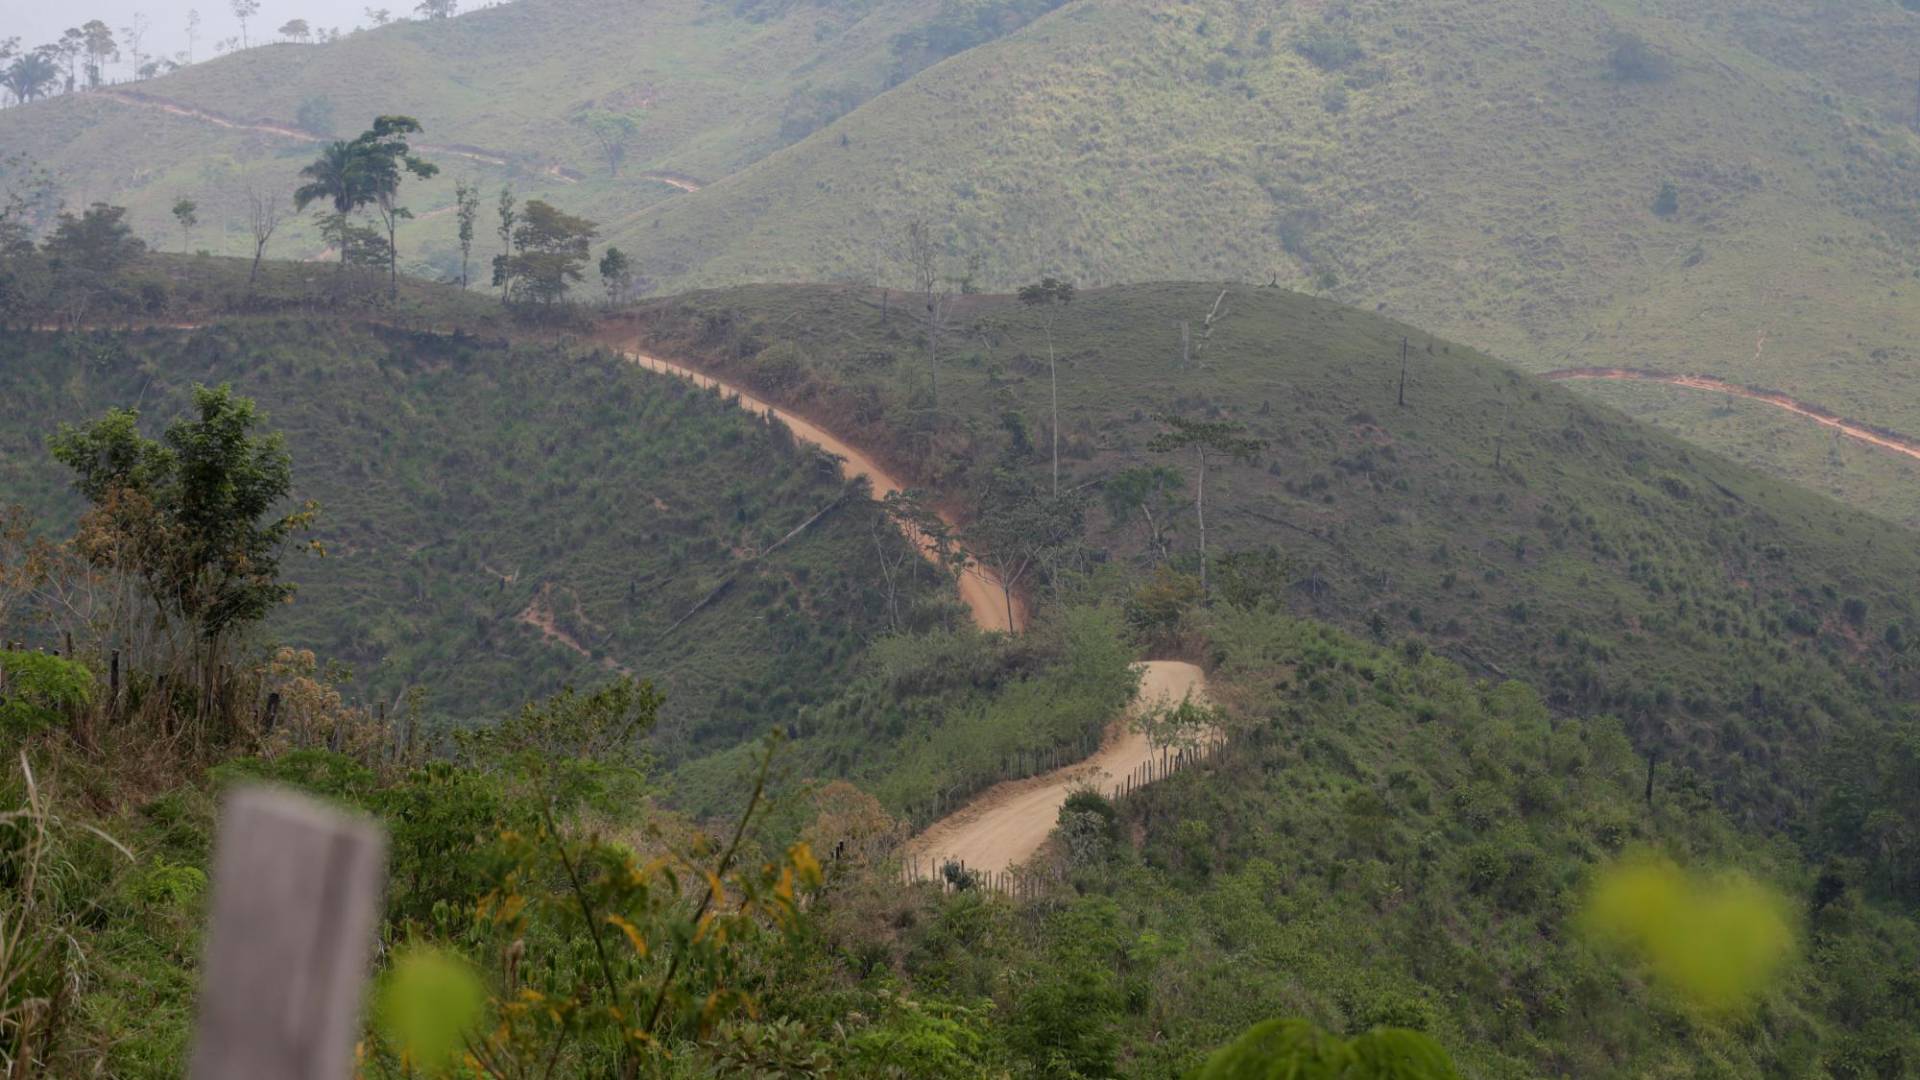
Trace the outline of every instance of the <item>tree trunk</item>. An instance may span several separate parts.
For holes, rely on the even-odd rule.
[[[1204,505],[1205,499],[1205,483],[1207,471],[1207,459],[1205,449],[1201,448],[1199,452],[1199,469],[1196,500],[1200,562],[1200,573],[1203,602],[1210,598]]]
[[[1059,494],[1059,435],[1057,373],[1055,354],[1051,338],[1050,324],[1046,329],[1051,389],[1052,437],[1052,494],[1057,498]]]

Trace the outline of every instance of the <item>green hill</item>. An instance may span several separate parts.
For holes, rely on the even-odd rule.
[[[1794,772],[1838,730],[1859,730],[1891,715],[1911,673],[1904,645],[1920,626],[1911,583],[1920,580],[1920,544],[1910,531],[1767,477],[1467,349],[1380,317],[1281,289],[1157,284],[1085,292],[1057,317],[1064,484],[1106,484],[1127,468],[1159,464],[1179,471],[1177,491],[1154,510],[1189,572],[1196,570],[1192,461],[1149,451],[1162,413],[1240,421],[1267,446],[1257,466],[1215,466],[1208,480],[1209,543],[1214,553],[1275,546],[1293,562],[1286,596],[1295,608],[1380,640],[1415,640],[1487,676],[1526,678],[1561,712],[1620,715],[1641,746],[1703,776],[1728,806],[1756,821],[1779,821],[1812,795]],[[889,460],[955,500],[973,499],[998,463],[1046,479],[1048,384],[1040,316],[1007,296],[969,296],[949,329],[938,414],[931,409],[921,334],[905,299],[856,288],[793,286],[732,289],[658,302],[639,316],[641,339],[659,353],[687,356],[841,430],[860,431]],[[1117,523],[1096,497],[1090,542],[1139,576],[1150,562],[1139,517]],[[1177,321],[1199,325],[1218,299],[1220,311],[1194,360],[1181,364]],[[1405,407],[1397,405],[1401,338],[1411,346]]]
[[[226,383],[260,402],[297,462],[295,497],[318,499],[324,558],[289,558],[298,601],[271,620],[269,636],[352,670],[355,698],[397,709],[410,687],[426,690],[428,715],[468,722],[499,716],[566,683],[596,684],[620,668],[652,677],[668,697],[660,744],[672,758],[730,746],[786,719],[796,705],[825,699],[845,680],[864,641],[890,622],[872,559],[905,544],[808,449],[713,397],[607,356],[569,347],[384,330],[328,320],[289,318],[227,321],[196,332],[9,334],[0,349],[0,501],[37,509],[47,531],[64,533],[78,507],[66,473],[48,460],[42,441],[56,423],[83,423],[116,406],[137,406],[152,431],[190,406],[193,385]],[[910,626],[940,619],[946,589],[906,560],[899,611]],[[824,510],[817,523],[775,551],[776,542]]]
[[[1896,430],[1920,431],[1914,339],[1920,241],[1910,212],[1920,166],[1911,65],[1920,19],[1889,2],[1823,6],[1817,18],[1798,4],[1511,5],[1361,2],[1254,9],[1221,1],[1168,5],[1105,0],[1070,5],[1019,33],[942,63],[807,140],[685,200],[644,211],[615,236],[670,285],[835,279],[906,284],[894,252],[909,219],[932,223],[958,262],[978,256],[982,284],[999,288],[1053,273],[1096,284],[1172,278],[1278,281],[1391,314],[1538,371],[1579,364],[1616,364],[1709,374],[1777,389]],[[1842,449],[1844,468],[1827,461],[1827,438],[1769,442],[1697,423],[1713,401],[1648,412],[1656,422],[1900,521],[1920,521],[1913,464]],[[1621,34],[1636,36],[1668,61],[1665,77],[1623,81],[1609,62]],[[1678,206],[1664,217],[1653,204],[1671,181]]]
[[[1090,284],[1187,278],[1282,282],[1405,319],[1537,371],[1594,363],[1702,373],[1775,389],[1873,425],[1920,433],[1915,353],[1920,240],[1911,212],[1920,166],[1911,66],[1920,17],[1891,0],[1811,7],[1797,1],[1489,6],[1462,0],[1360,0],[1254,9],[1220,0],[1164,5],[1129,0],[723,4],[683,0],[642,7],[526,0],[448,20],[392,26],[321,46],[262,46],[129,89],[228,120],[287,124],[331,109],[331,131],[350,134],[378,111],[419,115],[448,173],[409,196],[421,216],[403,232],[403,253],[418,271],[452,273],[451,179],[462,174],[556,200],[601,222],[655,291],[785,279],[905,283],[901,236],[910,219],[931,224],[958,274],[971,257],[979,284],[1004,288],[1052,272]],[[244,246],[244,189],[286,190],[309,145],[85,93],[0,113],[0,143],[48,161],[73,197],[126,201],[150,236],[175,241],[166,210],[183,193],[216,208],[193,243],[232,253]],[[1593,385],[1581,389],[1689,437],[1899,522],[1920,522],[1915,464],[1764,417],[1693,392]],[[613,178],[584,119],[608,111],[635,118],[622,175]],[[304,223],[287,231],[280,251],[318,253],[322,246]],[[654,176],[705,184],[688,195]]]
[[[795,138],[879,88],[894,62],[886,43],[931,6],[926,0],[893,0],[885,4],[742,3],[726,5],[680,0],[637,7],[614,0],[534,0],[475,11],[458,19],[398,23],[323,45],[273,43],[109,92],[62,96],[0,114],[0,145],[47,165],[72,203],[104,198],[130,207],[135,225],[158,245],[174,250],[183,241],[168,212],[182,194],[200,202],[202,223],[192,245],[225,254],[251,254],[246,218],[247,190],[288,195],[318,139],[354,136],[378,114],[407,113],[423,121],[426,155],[445,170],[437,180],[409,187],[407,200],[419,217],[403,232],[403,255],[417,272],[457,277],[458,257],[451,214],[453,181],[469,177],[489,187],[482,247],[491,253],[491,189],[510,182],[522,195],[543,196],[602,219],[681,194],[660,175],[696,183],[732,172]],[[617,177],[586,119],[598,115],[623,115],[633,122]],[[294,220],[274,243],[284,258],[317,254],[324,247],[310,223]]]

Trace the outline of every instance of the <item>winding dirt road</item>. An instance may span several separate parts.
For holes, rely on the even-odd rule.
[[[818,425],[761,399],[743,389],[694,369],[628,348],[622,353],[637,365],[648,370],[685,379],[702,388],[717,389],[737,402],[740,407],[782,421],[798,439],[819,447],[842,459],[847,476],[867,478],[876,499],[905,489],[902,484],[867,455]],[[1009,596],[992,576],[976,567],[959,574],[958,591],[975,624],[983,630],[1018,632],[1026,627],[1027,615],[1024,604],[1017,595]],[[908,537],[930,562],[938,559],[931,540],[915,530],[904,529]]]
[[[1558,381],[1589,379],[1654,382],[1726,395],[1764,403],[1808,419],[1861,442],[1920,461],[1920,440],[1885,429],[1843,417],[1819,406],[1804,402],[1782,393],[1731,383],[1708,376],[1674,374],[1642,369],[1603,367],[1577,367],[1544,373],[1543,378]]]
[[[930,826],[906,845],[907,855],[918,858],[926,875],[948,860],[959,861],[968,868],[996,873],[1026,863],[1040,848],[1056,825],[1060,808],[1074,789],[1088,784],[1104,791],[1148,762],[1159,760],[1162,752],[1123,718],[1110,725],[1100,750],[1082,761],[1033,778],[1002,782],[968,803],[965,807]],[[1141,685],[1131,715],[1162,704],[1175,704],[1190,697],[1197,702],[1205,700],[1206,680],[1201,668],[1182,661],[1148,661],[1141,664]]]
[[[226,129],[244,131],[309,143],[329,141],[326,137],[291,126],[262,121],[245,121],[182,103],[142,93],[114,90],[89,91],[103,99],[134,107],[153,109],[172,115],[196,120]],[[420,152],[462,158],[497,167],[509,167],[513,162],[506,153],[468,146],[422,142],[413,144]],[[644,171],[625,174],[631,178],[658,182],[688,193],[700,191],[704,185],[699,181],[683,174],[663,171]],[[585,178],[580,172],[555,164],[549,164],[539,169],[542,174],[565,184],[576,184]]]

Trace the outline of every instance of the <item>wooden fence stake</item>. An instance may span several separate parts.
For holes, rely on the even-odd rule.
[[[360,1028],[360,997],[369,969],[384,880],[384,838],[378,827],[291,792],[257,786],[234,792],[222,812],[213,879],[212,916],[191,1070],[192,1080],[346,1080],[352,1070],[352,1047]]]

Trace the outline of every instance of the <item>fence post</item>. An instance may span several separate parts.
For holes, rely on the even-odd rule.
[[[195,1080],[332,1080],[350,1075],[362,987],[368,974],[384,878],[384,839],[377,825],[348,816],[301,795],[258,786],[232,794],[222,814],[215,864],[212,915],[190,1076]]]

